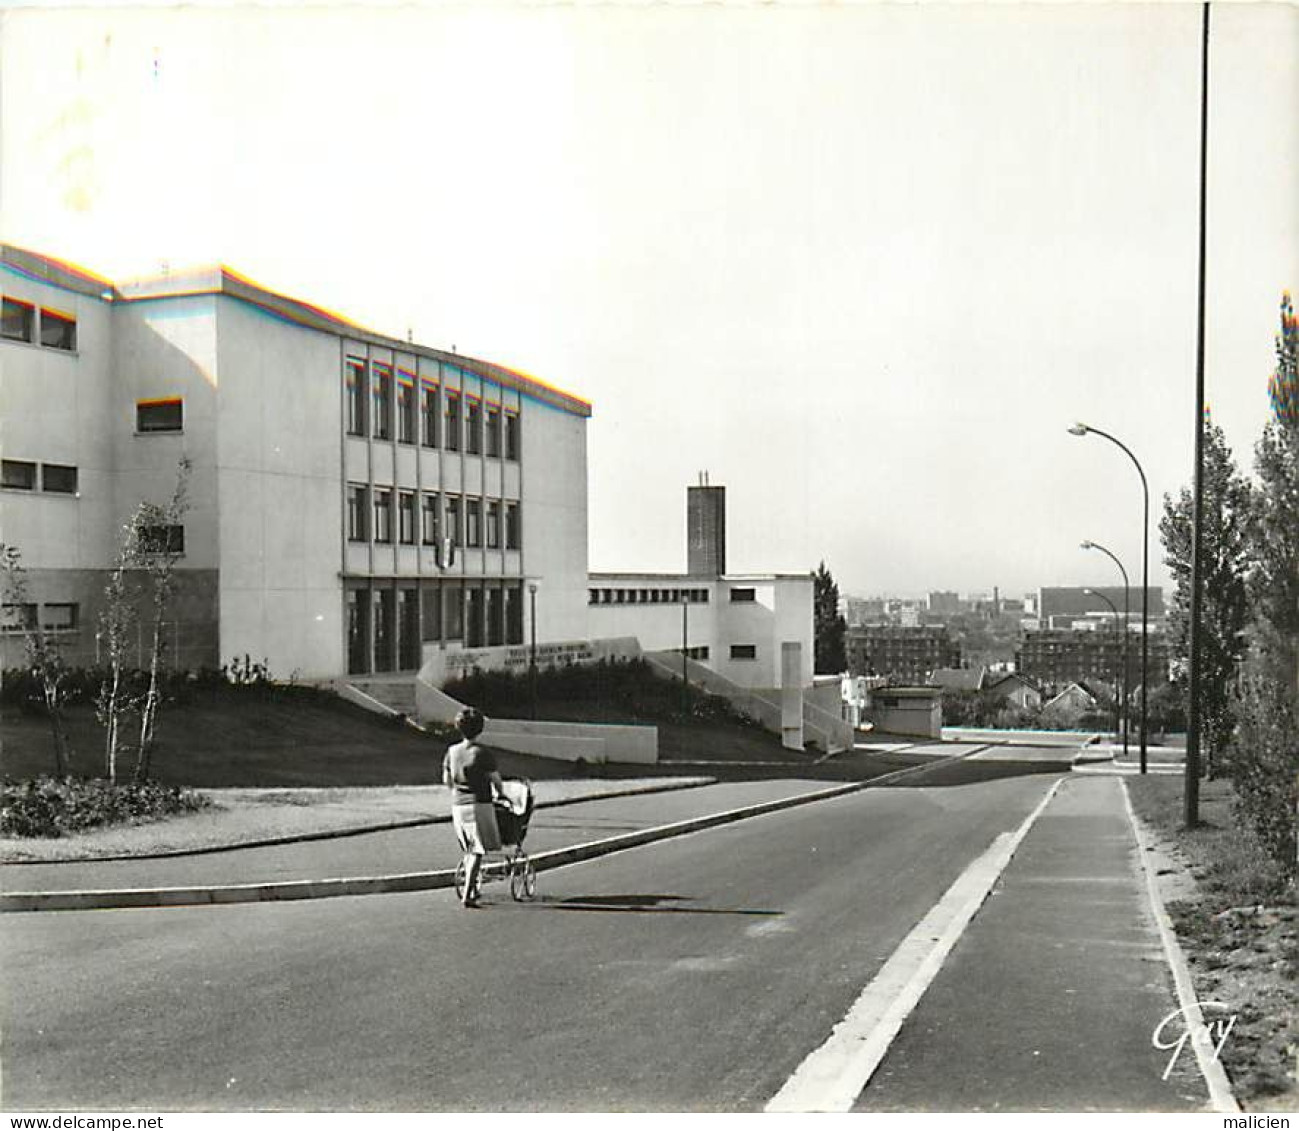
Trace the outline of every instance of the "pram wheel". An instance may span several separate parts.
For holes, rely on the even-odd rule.
[[[467,870],[465,862],[462,858],[457,867],[454,874],[454,884],[457,897],[463,902],[465,895],[467,876]]]
[[[531,861],[524,853],[519,853],[512,861],[510,867],[510,888],[512,898],[517,901],[531,900],[536,894],[536,871]]]

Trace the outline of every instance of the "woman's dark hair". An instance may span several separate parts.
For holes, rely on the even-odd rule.
[[[455,725],[465,739],[474,739],[484,730],[485,720],[481,712],[471,707],[467,707],[459,712],[455,720]]]

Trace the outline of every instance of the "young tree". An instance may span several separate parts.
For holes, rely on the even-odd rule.
[[[183,546],[170,536],[170,532],[181,524],[188,507],[188,487],[191,465],[187,457],[179,461],[176,485],[172,497],[164,507],[143,501],[132,518],[130,539],[135,551],[135,559],[149,575],[150,583],[151,642],[147,689],[140,707],[140,733],[135,774],[137,782],[148,779],[154,740],[154,730],[161,699],[159,688],[159,670],[164,644],[164,627],[167,610],[175,588],[177,566],[183,553]]]
[[[100,631],[99,636],[104,646],[107,666],[96,702],[96,717],[105,730],[105,774],[110,782],[117,783],[117,767],[122,723],[133,702],[127,684],[127,650],[130,632],[137,620],[129,579],[133,550],[130,523],[123,527],[122,539],[104,590],[104,605],[99,618]]]
[[[1253,502],[1250,485],[1237,468],[1222,429],[1214,425],[1206,409],[1201,528],[1202,591],[1200,649],[1201,735],[1208,775],[1215,777],[1234,727],[1233,689],[1245,649],[1245,631],[1248,620],[1247,578],[1251,560],[1249,528]],[[1193,495],[1184,487],[1176,500],[1165,494],[1160,530],[1175,589],[1170,615],[1175,654],[1184,664],[1189,663]],[[1183,696],[1188,692],[1184,682],[1180,684]]]
[[[839,613],[839,591],[831,573],[822,560],[814,574],[814,671],[821,674],[839,673],[847,670],[847,663],[844,639],[846,628],[845,618]]]
[[[24,652],[28,670],[39,680],[52,734],[55,771],[55,777],[67,777],[69,762],[69,748],[61,710],[67,698],[66,687],[67,667],[59,651],[57,640],[46,634],[36,606],[30,599],[26,570],[21,563],[21,554],[17,547],[0,543],[0,587],[5,605],[10,607],[24,639]]]

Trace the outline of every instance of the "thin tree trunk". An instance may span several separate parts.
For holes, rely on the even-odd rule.
[[[47,680],[43,680],[44,697],[50,722],[54,746],[56,777],[65,778],[68,773],[67,745],[58,699],[58,687]]]
[[[140,739],[135,776],[137,783],[147,780],[150,769],[154,726],[159,695],[157,687],[162,625],[162,620],[159,616],[155,618],[151,656],[149,685],[141,713],[141,724]]]

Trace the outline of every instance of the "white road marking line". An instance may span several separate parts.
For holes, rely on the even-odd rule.
[[[768,1112],[849,1112],[887,1052],[900,1029],[942,967],[943,962],[988,895],[1025,836],[1067,778],[1061,776],[1015,832],[1000,834],[988,849],[965,870],[944,895],[903,940],[824,1043],[807,1057],[764,1109]]]
[[[1148,860],[1147,845],[1132,806],[1128,788],[1123,778],[1118,778],[1123,794],[1129,820],[1138,848],[1138,855],[1146,883],[1147,892],[1164,953],[1172,974],[1179,1006],[1189,1031],[1196,1034],[1206,1033],[1206,1028],[1187,962],[1173,930],[1171,921],[1158,890],[1158,883]],[[1240,1109],[1225,1070],[1216,1055],[1211,1041],[1192,1039],[1190,1043],[1208,1089],[1213,1109],[1218,1113],[1238,1114]]]

